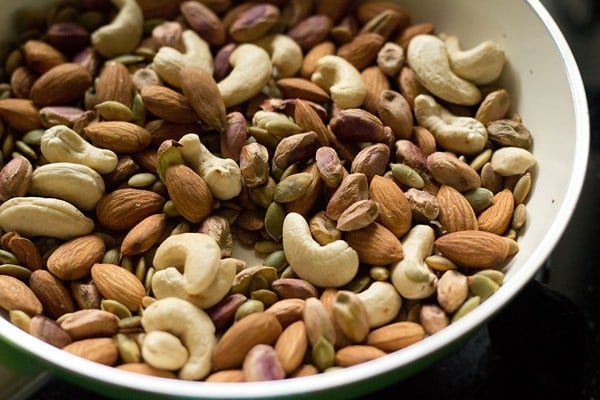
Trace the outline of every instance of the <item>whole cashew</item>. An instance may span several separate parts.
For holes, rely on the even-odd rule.
[[[358,293],[358,297],[365,307],[367,314],[370,328],[374,328],[382,326],[392,321],[398,314],[402,306],[402,299],[398,292],[393,285],[387,282],[379,281],[375,281],[364,291]]]
[[[94,221],[86,216],[74,206],[66,201],[54,198],[34,197],[13,197],[0,205],[0,228],[5,232],[15,231],[26,237],[46,236],[65,240],[89,234],[94,228]]]
[[[477,85],[482,85],[489,84],[498,79],[503,69],[506,59],[504,51],[500,46],[491,41],[487,40],[468,50],[461,50],[458,37],[453,35],[444,35],[443,39],[446,45],[448,55],[451,69],[456,75]]]
[[[481,92],[474,84],[459,77],[451,69],[445,45],[443,41],[434,35],[426,34],[418,34],[409,43],[407,51],[407,61],[424,87],[436,96],[451,103],[465,105],[473,105],[481,102]]]
[[[196,67],[204,70],[212,75],[214,70],[214,62],[209,43],[202,38],[195,31],[187,29],[182,34],[182,41],[186,50],[184,54],[172,47],[166,46],[161,47],[154,57],[152,65],[154,69],[160,78],[169,84],[177,88],[181,87],[180,80],[180,70],[184,67]]]
[[[359,261],[357,252],[353,249],[344,240],[337,240],[326,245],[322,246],[312,238],[309,225],[302,215],[292,212],[284,218],[282,239],[285,255],[293,271],[300,277],[319,287],[338,287],[349,283],[355,276],[358,271]]]
[[[97,203],[105,193],[105,185],[101,175],[91,168],[85,165],[67,162],[57,162],[43,165],[35,169],[32,174],[28,192],[34,196],[53,197],[62,199],[70,203],[83,210],[90,211],[94,209]]]
[[[70,162],[85,165],[102,174],[110,173],[114,170],[118,162],[118,157],[113,151],[96,147],[88,142],[76,132],[65,125],[56,125],[46,130],[42,136],[41,141],[41,151],[45,158],[50,162]]]
[[[263,37],[254,43],[267,51],[270,55],[273,68],[272,73],[276,79],[291,77],[295,76],[302,66],[303,60],[303,53],[302,49],[295,40],[288,36],[283,34],[273,34]]]
[[[221,200],[228,200],[238,196],[242,189],[242,174],[239,166],[233,159],[227,158],[221,158],[214,155],[202,144],[198,135],[191,133],[183,136],[178,143],[182,145],[178,149],[186,163],[202,177],[212,192],[213,196]]]
[[[136,0],[110,0],[114,5],[119,8],[119,12],[109,25],[102,26],[92,33],[91,38],[92,44],[96,51],[105,57],[110,58],[123,54],[132,52],[140,42],[142,37],[144,25],[144,20],[143,13]]]
[[[319,59],[315,72],[311,76],[311,81],[315,83],[325,90],[329,92],[336,105],[343,109],[356,108],[360,107],[364,102],[367,92],[367,87],[359,71],[351,64],[343,58],[335,55],[327,55]]]
[[[211,360],[213,351],[216,345],[215,326],[207,314],[187,301],[172,297],[158,300],[147,307],[143,312],[141,322],[146,332],[159,331],[165,331],[179,337],[181,341],[188,351],[189,357],[178,373],[179,379],[190,380],[196,380],[204,378],[210,371],[212,366]]]
[[[262,48],[254,44],[247,43],[238,46],[230,55],[229,61],[233,68],[229,75],[217,84],[227,108],[244,102],[259,93],[268,83],[271,77],[272,69],[272,64],[269,54]]]
[[[188,358],[188,351],[177,336],[165,331],[159,330],[147,332],[144,336],[141,348],[141,353],[145,362],[156,368],[166,370],[178,370],[184,365]]]
[[[470,117],[466,117],[456,116],[440,105],[436,101],[432,96],[421,94],[416,97],[414,101],[414,108],[415,116],[419,124],[430,131],[434,136],[438,144],[446,150],[467,155],[478,154],[484,149],[487,143],[488,135],[487,130],[483,124],[475,119]]]
[[[435,292],[438,278],[423,261],[432,251],[435,238],[434,230],[430,226],[420,224],[415,226],[402,238],[402,243],[404,251],[404,259],[393,264],[391,268],[391,280],[393,285],[396,289],[404,298],[411,299],[420,299],[427,298]]]

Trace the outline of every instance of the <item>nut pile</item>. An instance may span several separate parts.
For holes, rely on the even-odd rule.
[[[64,2],[49,13],[45,25],[24,32],[4,63],[4,83],[0,85],[1,152],[0,189],[0,307],[8,311],[11,322],[29,334],[73,354],[120,369],[162,377],[225,382],[258,381],[304,376],[359,364],[395,352],[445,328],[491,296],[503,283],[502,267],[518,250],[517,238],[528,216],[525,204],[532,184],[532,135],[516,115],[510,115],[510,94],[496,83],[505,63],[505,52],[490,40],[463,51],[456,36],[436,31],[432,23],[412,21],[409,12],[392,1],[274,1],[264,2],[141,0],[86,0]],[[252,249],[262,262],[255,266],[235,256],[240,248]]]

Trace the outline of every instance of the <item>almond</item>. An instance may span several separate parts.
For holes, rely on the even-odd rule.
[[[49,272],[45,270],[37,270],[32,273],[29,280],[29,286],[42,304],[46,315],[55,319],[66,313],[72,313],[75,309],[74,304],[70,293],[63,283]]]
[[[496,234],[490,232],[475,230],[463,230],[465,231],[454,232],[446,234],[438,238],[435,242],[435,246],[442,255],[455,263],[465,267],[480,268],[495,268],[505,261],[509,253],[509,243],[505,238]]]
[[[203,125],[209,130],[216,130],[222,133],[226,128],[227,124],[226,109],[222,96],[212,75],[200,68],[185,67],[180,70],[181,86],[183,93],[198,116]]]
[[[42,74],[56,66],[65,63],[66,59],[64,55],[54,47],[43,41],[39,40],[29,40],[23,45],[22,50],[27,66],[37,73]]]
[[[448,185],[453,187],[460,192],[464,192],[470,190],[475,189],[481,186],[481,180],[477,172],[468,164],[452,154],[444,152],[434,152],[427,157],[427,167],[437,182],[443,185]]]
[[[439,206],[439,212],[438,219],[442,226],[442,229],[446,232],[454,232],[468,230],[478,230],[477,218],[473,209],[468,201],[459,191],[448,185],[442,185],[437,194],[437,198]]]
[[[110,366],[114,365],[118,360],[119,356],[119,352],[116,342],[111,338],[92,338],[75,341],[63,347],[62,350],[85,359],[102,364]]]
[[[63,280],[73,280],[82,278],[89,274],[93,264],[101,261],[104,255],[105,249],[104,241],[98,236],[94,235],[88,235],[73,239],[62,244],[51,253],[46,262],[48,270],[54,275]]]
[[[357,7],[356,14],[359,21],[363,25],[370,21],[371,19],[376,17],[383,12],[391,10],[400,15],[400,19],[398,23],[400,29],[409,25],[411,20],[410,15],[405,8],[393,1],[369,1],[367,2],[363,2]]]
[[[503,190],[495,194],[493,200],[493,204],[482,212],[477,219],[479,230],[491,232],[500,235],[504,234],[508,228],[511,222],[515,206],[514,205],[515,201],[512,191],[508,189],[503,189]]]
[[[119,265],[111,264],[95,263],[91,270],[91,275],[94,282],[100,293],[107,299],[116,300],[124,305],[132,311],[138,311],[142,302],[142,298],[146,295],[146,291],[143,285],[135,275]]]
[[[285,328],[294,322],[302,319],[305,305],[305,300],[296,298],[282,299],[278,301],[266,309],[265,313],[271,314],[275,316],[283,328]]]
[[[41,269],[43,266],[42,258],[35,244],[28,238],[22,236],[15,232],[8,241],[7,247],[19,260],[24,266],[33,271]]]
[[[33,102],[39,106],[62,105],[66,105],[77,100],[82,99],[85,93],[92,83],[92,77],[89,71],[82,66],[72,63],[64,63],[52,68],[39,77],[32,87],[30,95]]]
[[[101,198],[96,207],[96,217],[101,224],[110,229],[119,230],[130,229],[145,218],[160,211],[165,203],[165,199],[157,193],[148,190],[128,188],[119,189],[107,194]]]
[[[194,123],[198,121],[198,117],[185,96],[178,92],[165,86],[155,85],[146,85],[141,89],[140,93],[144,104],[147,110],[156,116],[170,122],[179,123]]]
[[[402,322],[396,322],[371,331],[367,337],[366,342],[367,344],[375,347],[387,352],[392,352],[406,347],[421,340],[425,337],[425,330],[420,324],[408,321],[404,321]]]
[[[158,240],[166,229],[167,223],[167,218],[166,214],[163,213],[159,214],[155,214],[145,218],[133,227],[126,235],[121,244],[121,254],[128,256],[135,255],[143,253],[150,249]]]
[[[22,66],[15,69],[11,75],[10,80],[11,87],[14,97],[19,98],[23,98],[27,99],[30,95],[31,88],[38,77],[31,69],[25,66]]]
[[[176,379],[176,375],[170,371],[163,370],[155,368],[145,363],[127,363],[116,366],[116,368],[125,371],[150,376],[166,378],[171,379]]]
[[[100,73],[95,86],[95,100],[97,104],[107,101],[114,101],[119,102],[130,108],[132,108],[135,90],[133,80],[127,68],[123,63],[116,61],[110,61],[105,64]]]
[[[305,101],[298,99],[296,102],[296,106],[294,112],[294,118],[297,125],[301,127],[304,132],[314,131],[319,138],[319,142],[326,147],[330,141],[330,136],[327,127],[316,111]]]
[[[282,328],[277,318],[272,314],[264,312],[259,312],[250,314],[233,324],[223,335],[217,344],[213,354],[212,365],[214,371],[237,368],[241,367],[247,353],[257,344],[273,344],[281,334]]]
[[[330,41],[325,41],[320,43],[308,50],[303,60],[303,64],[299,73],[299,76],[305,79],[310,79],[311,75],[315,71],[317,67],[317,63],[323,56],[327,55],[331,55],[335,54],[336,47],[334,43]]]
[[[421,126],[413,126],[412,141],[419,147],[424,155],[428,156],[436,151],[436,143],[434,135],[430,131],[425,128]]]
[[[212,194],[208,186],[202,178],[188,166],[181,164],[173,164],[166,168],[165,178],[165,182],[169,195],[177,210],[184,218],[191,222],[199,222],[208,216],[212,211],[212,207],[213,199]]]
[[[412,212],[410,204],[403,191],[394,181],[380,176],[374,176],[371,182],[369,190],[369,198],[379,203],[379,212],[378,221],[390,230],[397,237],[403,236],[412,227]]]
[[[373,63],[377,56],[377,54],[385,42],[385,38],[377,33],[370,32],[357,35],[349,42],[341,46],[337,51],[337,55],[344,58],[354,66],[357,70],[361,71],[369,65]]]
[[[293,323],[283,330],[275,345],[275,350],[277,353],[284,371],[288,374],[297,369],[303,362],[308,346],[307,335],[304,323],[304,321],[300,320]]]
[[[31,289],[24,283],[18,279],[8,275],[0,275],[0,307],[8,311],[13,310],[20,310],[31,316],[37,315],[42,313],[43,307],[40,301]]]
[[[368,345],[349,345],[351,346],[346,346],[337,351],[335,355],[335,365],[342,367],[350,367],[368,361],[385,356],[385,352],[374,346]]]
[[[151,139],[151,135],[149,131],[142,127],[133,123],[122,121],[104,121],[92,123],[85,127],[83,132],[95,146],[114,151],[118,153],[136,153],[141,151],[150,145]]]
[[[215,372],[208,376],[205,380],[207,382],[220,382],[224,383],[245,382],[246,380],[245,375],[243,369],[230,369],[226,370],[223,370]]]
[[[23,133],[42,128],[41,120],[39,114],[39,110],[31,100],[25,99],[7,98],[5,99],[0,99],[0,116],[4,122],[5,122],[17,131]]]
[[[387,265],[402,259],[404,255],[402,245],[400,241],[391,231],[381,224],[375,222],[365,228],[344,233],[343,239],[358,253],[359,261],[371,265]]]
[[[291,77],[277,80],[276,83],[284,98],[296,98],[323,103],[331,101],[329,94],[319,86],[309,80],[301,78]]]
[[[290,202],[284,203],[287,213],[296,212],[302,215],[306,218],[314,209],[320,197],[324,183],[322,178],[315,163],[311,163],[301,171],[311,174],[312,178],[311,184],[305,193],[297,199]]]

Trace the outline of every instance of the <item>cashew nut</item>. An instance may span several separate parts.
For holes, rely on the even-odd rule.
[[[427,225],[419,224],[413,227],[402,239],[404,254],[404,259],[391,265],[391,280],[393,285],[396,289],[404,298],[411,299],[420,299],[427,298],[435,292],[437,284],[437,277],[433,271],[425,264],[424,259],[432,253],[435,236],[434,229]]]
[[[50,162],[70,162],[85,165],[102,174],[110,173],[114,170],[118,162],[118,157],[113,151],[96,147],[88,142],[76,132],[65,125],[56,125],[46,130],[42,136],[41,141],[41,151],[45,158]]]
[[[215,197],[221,200],[228,200],[238,196],[242,189],[242,174],[239,166],[233,159],[227,158],[221,158],[214,155],[202,144],[198,135],[191,133],[183,136],[178,142],[182,145],[178,149],[186,163],[202,177]]]
[[[213,351],[216,345],[215,327],[211,319],[205,312],[186,301],[172,297],[155,301],[144,310],[141,321],[142,325],[147,333],[154,331],[165,331],[179,337],[181,341],[188,351],[189,357],[178,373],[179,379],[190,380],[196,380],[204,378],[210,371],[212,366],[211,360]]]
[[[409,43],[407,51],[407,61],[421,83],[429,92],[442,99],[455,104],[468,105],[473,105],[481,102],[481,93],[476,85],[457,76],[451,69],[445,45],[443,41],[434,35],[426,34],[418,34]]]
[[[303,53],[302,49],[295,40],[288,36],[283,34],[274,34],[263,37],[254,43],[269,53],[273,67],[272,73],[276,79],[291,77],[295,76],[302,66],[303,60]]]
[[[111,58],[123,54],[132,52],[140,42],[142,37],[144,25],[144,20],[143,13],[136,0],[110,0],[114,5],[119,8],[119,12],[109,25],[102,26],[92,33],[91,39],[94,49],[107,58]]]
[[[85,165],[67,162],[57,162],[40,166],[33,171],[28,192],[34,196],[53,197],[65,200],[70,203],[83,210],[90,211],[94,209],[97,203],[105,193],[105,185],[101,175],[91,168]]]
[[[181,342],[178,337],[166,331],[157,330],[146,333],[143,339],[141,351],[142,356],[145,362],[156,368],[166,370],[178,370],[184,365],[188,358],[188,352],[186,348]]]
[[[367,94],[367,87],[359,71],[351,64],[343,58],[335,55],[327,55],[319,59],[315,72],[311,76],[311,81],[315,83],[325,90],[329,92],[333,100],[337,106],[343,109],[356,108],[360,107],[363,103]]]
[[[400,311],[402,304],[402,299],[398,292],[392,284],[382,281],[375,281],[364,291],[358,293],[358,297],[365,307],[367,313],[369,325],[372,328],[380,327],[394,320]]]
[[[477,85],[483,85],[492,83],[499,78],[506,60],[504,50],[494,42],[487,40],[468,50],[461,50],[458,37],[451,35],[442,35],[446,46],[451,69],[456,75]]]
[[[326,245],[322,246],[312,238],[308,224],[302,215],[292,212],[284,218],[282,239],[285,255],[293,271],[301,278],[319,287],[338,287],[349,283],[355,276],[358,271],[359,261],[357,252],[353,249],[344,240],[337,240]]]
[[[153,68],[162,80],[177,88],[181,87],[180,80],[180,70],[184,67],[195,67],[200,68],[212,75],[214,70],[214,62],[209,43],[201,37],[195,31],[187,29],[182,34],[182,41],[186,50],[184,54],[172,47],[166,46],[161,47],[153,59]]]
[[[488,134],[487,130],[483,124],[474,118],[468,117],[456,116],[437,103],[435,99],[430,95],[420,94],[414,99],[414,108],[415,116],[419,124],[430,131],[434,136],[438,144],[446,150],[461,154],[469,155],[481,153],[487,144]]]
[[[257,95],[269,82],[273,68],[269,54],[262,48],[254,44],[245,43],[239,46],[232,52],[229,58],[229,62],[233,68],[229,75],[218,83],[217,85],[225,103],[226,107],[234,106],[242,103]]]
[[[494,172],[504,177],[523,174],[530,168],[534,166],[537,162],[533,154],[527,150],[519,147],[508,146],[497,149],[493,154],[490,162]]]

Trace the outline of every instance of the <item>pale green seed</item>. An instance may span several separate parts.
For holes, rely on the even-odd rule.
[[[343,289],[354,293],[359,293],[367,289],[369,285],[370,285],[372,281],[369,275],[356,276],[351,282],[350,282],[343,287]]]
[[[491,158],[493,152],[492,149],[487,149],[478,155],[471,161],[470,165],[474,170],[479,171]]]
[[[152,285],[152,279],[155,273],[155,269],[154,267],[150,267],[147,272],[145,277],[144,284],[147,294],[148,293],[151,291]]]
[[[254,251],[260,254],[268,254],[273,252],[274,251],[283,249],[283,245],[281,242],[277,242],[272,240],[260,240],[255,242],[254,247]]]
[[[144,172],[135,174],[129,178],[127,183],[129,187],[136,188],[142,188],[147,187],[152,185],[156,182],[158,178],[156,174],[148,172]]]
[[[119,264],[119,261],[121,256],[120,249],[116,247],[115,247],[106,251],[103,257],[103,258],[102,262],[106,264]]]
[[[178,223],[175,228],[171,231],[170,235],[173,236],[182,233],[187,233],[191,231],[191,227],[189,223],[185,221]]]
[[[109,299],[103,299],[101,302],[101,309],[105,311],[109,312],[115,315],[121,319],[127,318],[132,316],[131,312],[126,306],[119,302],[115,300]]]
[[[449,259],[440,255],[432,255],[425,258],[425,263],[431,268],[437,271],[441,271],[441,272],[449,270],[453,270],[457,269],[456,264]]]
[[[141,47],[136,48],[133,53],[134,55],[143,57],[145,61],[150,62],[148,61],[152,61],[156,54],[155,50],[149,47],[145,46]]]
[[[493,204],[493,200],[494,196],[493,192],[486,188],[480,187],[464,192],[463,194],[477,215]]]
[[[369,275],[373,280],[378,281],[386,281],[390,278],[390,273],[389,269],[381,266],[373,266],[375,267],[371,267],[369,271]]]
[[[333,366],[335,361],[335,350],[333,344],[326,339],[322,336],[320,336],[313,346],[311,351],[311,355],[315,365],[321,370],[325,370]]]
[[[305,172],[298,173],[288,176],[278,183],[275,189],[274,198],[275,202],[284,203],[291,202],[299,198],[305,194],[311,186],[313,179],[312,174]]]
[[[140,257],[137,262],[136,264],[135,273],[136,277],[142,282],[144,281],[145,276],[147,272],[147,265],[144,257]]]
[[[258,289],[268,289],[273,281],[277,279],[277,271],[275,268],[268,266],[256,266],[258,267],[245,268],[235,276],[231,289],[231,293],[239,293],[246,294]]]
[[[80,14],[77,18],[77,22],[89,32],[93,32],[103,24],[104,20],[104,15],[97,11],[85,11]]]
[[[527,172],[522,176],[519,179],[516,183],[513,190],[513,195],[515,200],[515,204],[520,204],[524,202],[528,195],[530,191],[532,184],[531,173]]]
[[[282,279],[289,278],[295,278],[296,276],[296,275],[291,266],[287,266],[280,274],[280,278]]]
[[[283,222],[287,213],[283,205],[276,202],[272,202],[267,209],[265,214],[264,221],[265,229],[268,234],[273,240],[277,241],[281,240],[282,236],[283,226]]]
[[[479,296],[472,296],[464,302],[460,308],[456,311],[451,320],[451,324],[463,317],[478,306],[479,306],[482,300]]]
[[[27,268],[20,265],[12,264],[2,264],[0,267],[0,275],[6,275],[11,276],[27,283],[31,275],[31,270]]]
[[[284,249],[279,249],[281,250],[276,250],[270,253],[263,261],[263,265],[275,268],[277,272],[281,272],[288,264],[285,254]]]
[[[122,333],[117,333],[116,338],[117,346],[121,360],[125,363],[138,363],[142,361],[141,351],[139,346],[137,342],[126,335]]]
[[[120,319],[118,323],[118,326],[120,330],[130,330],[137,329],[141,328],[141,316],[137,315],[134,316],[128,317],[127,317]]]
[[[299,164],[295,163],[290,165],[284,170],[283,170],[278,180],[281,181],[288,177],[289,176],[293,175],[299,172],[298,165]]]
[[[498,270],[492,269],[484,269],[480,271],[479,271],[473,275],[480,275],[485,276],[490,279],[492,280],[499,285],[503,284],[504,278],[504,273]]]
[[[519,250],[520,249],[519,246],[518,242],[513,238],[509,237],[505,237],[505,240],[508,242],[509,246],[508,257],[515,255]]]
[[[490,296],[498,290],[500,286],[495,282],[491,279],[483,275],[479,275],[475,274],[467,278],[468,280],[469,288],[472,294],[481,298],[482,301],[486,300]]]
[[[31,317],[23,311],[19,310],[9,310],[9,319],[12,324],[16,326],[20,329],[28,333],[30,330]]]
[[[141,96],[137,91],[133,99],[132,107],[131,112],[132,110],[132,118],[134,123],[140,126],[144,126],[146,121],[146,110],[145,105]]]
[[[20,262],[16,256],[12,253],[6,250],[2,249],[0,249],[0,264],[11,264],[20,265]]]
[[[134,273],[135,268],[133,260],[134,259],[130,256],[123,256],[119,265],[128,271]]]
[[[260,300],[250,299],[240,305],[236,310],[234,317],[234,319],[236,322],[249,315],[253,313],[264,312],[265,306]]]
[[[251,201],[255,204],[263,208],[267,208],[273,201],[275,190],[277,183],[272,177],[269,177],[266,184],[256,188],[252,188],[249,192],[249,196]]]
[[[173,201],[169,199],[165,202],[163,206],[162,211],[164,213],[169,217],[176,217],[180,216],[179,212],[177,210]]]
[[[15,146],[15,137],[13,133],[12,132],[5,135],[2,145],[2,149],[1,150],[4,155],[12,154]]]
[[[27,144],[21,140],[17,140],[15,143],[16,148],[22,155],[31,160],[36,160],[39,158],[38,157],[35,151]]]
[[[110,121],[123,121],[128,122],[133,119],[133,114],[131,109],[125,105],[117,101],[113,101],[109,100],[98,104],[95,107],[96,112],[105,120]]]
[[[41,143],[41,139],[46,130],[41,129],[35,129],[25,133],[21,139],[23,142],[31,146],[33,145],[38,147]]]
[[[525,204],[523,203],[519,203],[515,208],[513,212],[513,215],[511,223],[511,227],[516,230],[520,229],[525,225],[527,217],[527,209]]]
[[[422,306],[422,303],[418,302],[415,302],[408,307],[406,318],[406,321],[414,322],[419,323],[420,321],[420,314]]]
[[[405,164],[399,163],[391,163],[390,166],[392,173],[393,177],[401,183],[405,185],[413,188],[420,189],[424,188],[425,184],[423,179],[417,171]]]
[[[125,65],[129,65],[136,64],[140,63],[144,61],[144,57],[142,56],[131,54],[125,54],[116,57],[110,60],[109,59],[109,63],[111,61],[119,62]]]
[[[251,299],[260,301],[265,306],[263,307],[267,308],[279,300],[278,295],[271,290],[267,289],[260,289],[252,292],[250,294]]]

